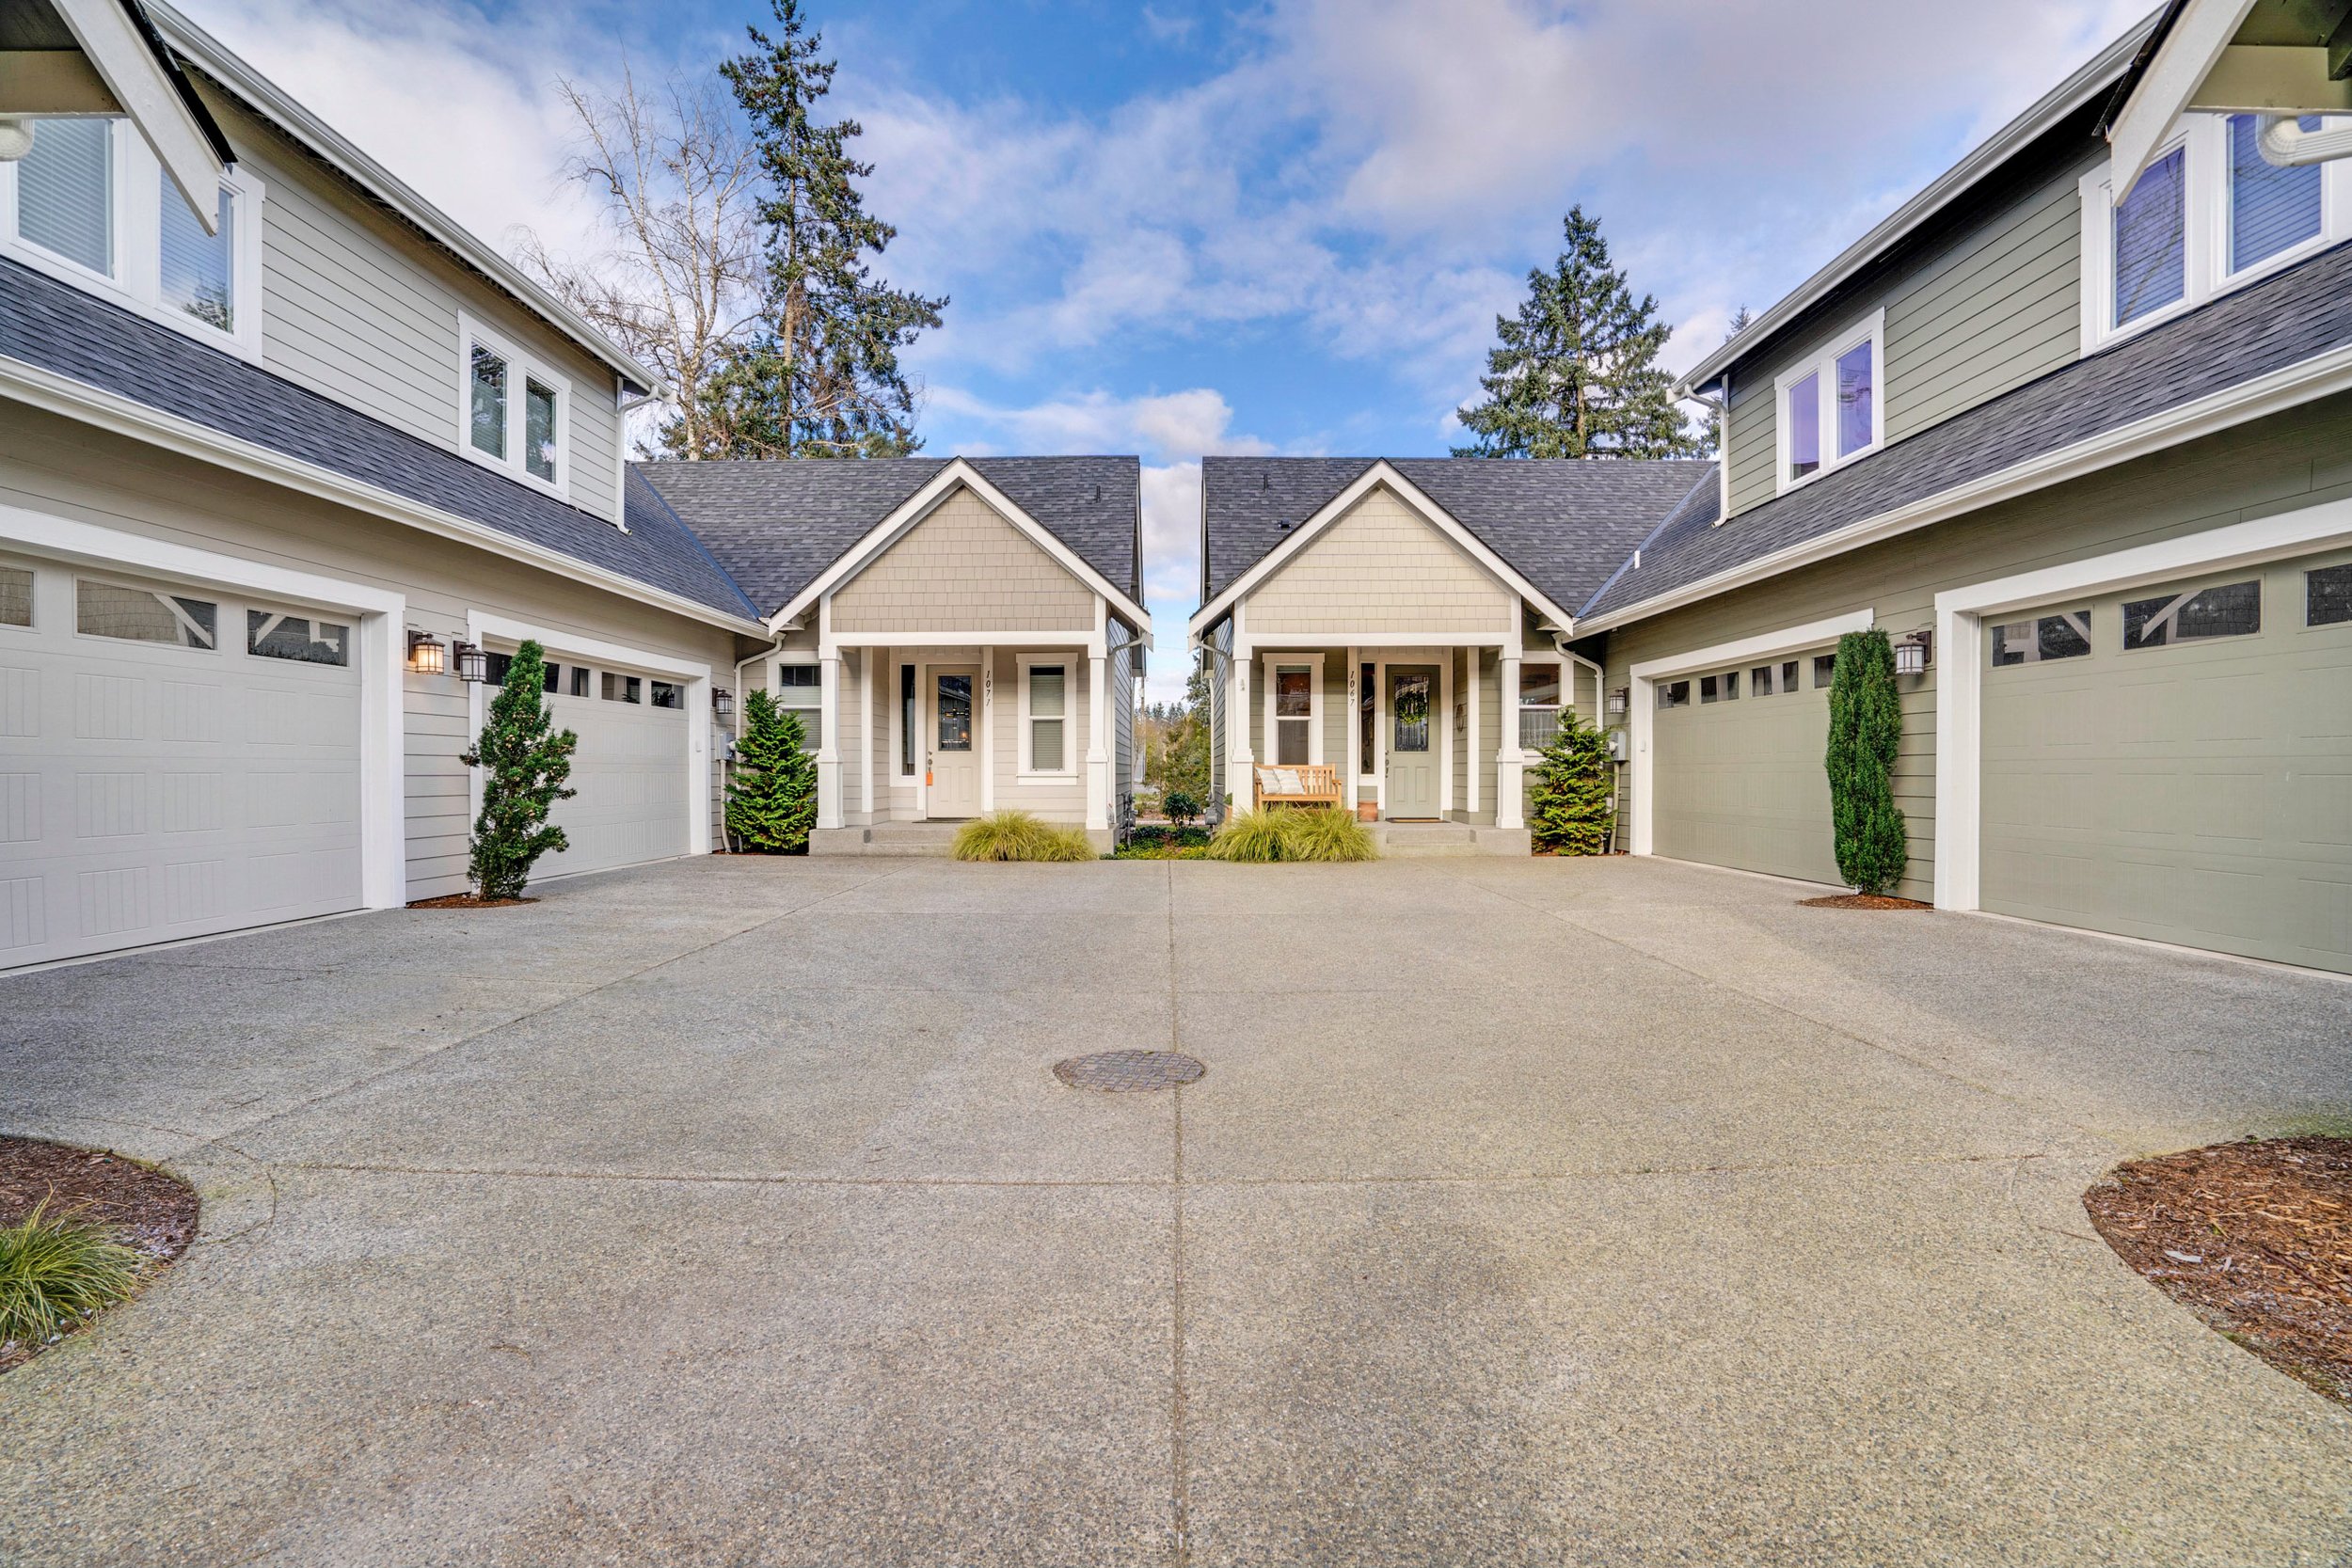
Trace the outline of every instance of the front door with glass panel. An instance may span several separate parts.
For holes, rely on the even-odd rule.
[[[1391,819],[1435,819],[1439,814],[1439,787],[1438,740],[1434,723],[1438,675],[1435,667],[1391,667],[1389,673],[1389,743],[1383,793],[1384,816]]]
[[[927,816],[933,818],[963,818],[979,815],[980,758],[976,739],[978,673],[976,668],[934,669],[930,673],[930,698],[926,765],[929,781]]]

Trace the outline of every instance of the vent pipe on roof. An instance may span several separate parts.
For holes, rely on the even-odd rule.
[[[34,138],[34,123],[30,119],[18,117],[0,117],[0,163],[10,163],[22,160],[31,150]]]

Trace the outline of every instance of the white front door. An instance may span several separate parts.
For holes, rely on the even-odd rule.
[[[926,762],[929,782],[927,816],[932,818],[967,818],[979,814],[981,759],[976,743],[978,676],[977,667],[934,668],[930,672]]]

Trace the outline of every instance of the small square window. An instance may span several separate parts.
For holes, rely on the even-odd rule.
[[[683,687],[679,684],[658,680],[650,682],[650,698],[652,706],[666,709],[683,709]]]
[[[333,622],[254,609],[247,610],[247,651],[254,656],[346,668],[350,661],[350,627]]]
[[[1813,659],[1813,687],[1817,689],[1830,687],[1834,681],[1836,657],[1833,654],[1818,655]]]
[[[617,701],[628,704],[641,704],[643,696],[643,682],[641,677],[608,671],[602,673],[602,698],[606,701]]]
[[[2123,646],[2127,651],[2165,646],[2178,641],[2259,633],[2261,626],[2261,599],[2259,579],[2189,593],[2129,602],[2123,606]]]
[[[1661,682],[1657,685],[1658,705],[1661,709],[1672,709],[1689,705],[1691,699],[1691,682],[1686,679],[1673,682]]]
[[[33,623],[33,572],[29,569],[0,565],[0,625],[30,627]]]
[[[77,581],[77,631],[85,635],[173,644],[200,649],[216,648],[216,604],[189,597],[95,581]]]
[[[1738,671],[1725,673],[1723,676],[1724,701],[1737,701],[1740,694],[1740,675]]]
[[[1774,694],[1774,669],[1771,664],[1754,668],[1750,673],[1751,695],[1760,697]]]
[[[780,692],[788,692],[796,690],[816,691],[821,688],[821,672],[817,664],[801,663],[777,665],[777,686]]]
[[[514,656],[496,652],[485,652],[485,684],[496,687],[502,687],[514,662]]]
[[[1721,700],[1722,695],[1720,677],[1713,675],[1707,675],[1699,678],[1699,701],[1703,704],[1712,704]]]
[[[2352,562],[2340,565],[2310,571],[2306,575],[2307,599],[2307,626],[2332,625],[2352,624]]]
[[[1800,678],[1800,661],[1790,660],[1783,663],[1781,668],[1780,689],[1785,693],[1793,693],[1799,689]]]
[[[1992,630],[1991,662],[1994,668],[2087,656],[2092,652],[2090,610],[2086,608],[1997,625]]]
[[[569,686],[570,695],[577,698],[588,698],[591,689],[591,671],[586,667],[573,666],[569,674]]]
[[[553,661],[548,661],[543,666],[544,676],[543,689],[546,694],[558,695],[562,694],[564,667]]]

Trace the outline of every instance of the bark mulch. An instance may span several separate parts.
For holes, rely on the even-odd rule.
[[[1833,909],[1883,911],[1931,911],[1932,904],[1899,897],[1849,893],[1804,899],[1799,901],[1800,907]]]
[[[2125,1164],[2084,1196],[2093,1226],[2127,1263],[2224,1336],[2328,1398],[2352,1404],[2352,1138],[2312,1136],[2225,1144]]]
[[[160,1268],[180,1257],[194,1237],[200,1207],[197,1193],[181,1180],[111,1152],[0,1134],[0,1227],[19,1225],[45,1201],[49,1215],[75,1212],[114,1228],[119,1239]],[[0,1372],[29,1359],[35,1349],[12,1342],[0,1346]]]
[[[422,910],[451,910],[489,909],[512,907],[539,901],[531,897],[499,898],[484,898],[477,895],[468,893],[410,901],[406,908]]]

